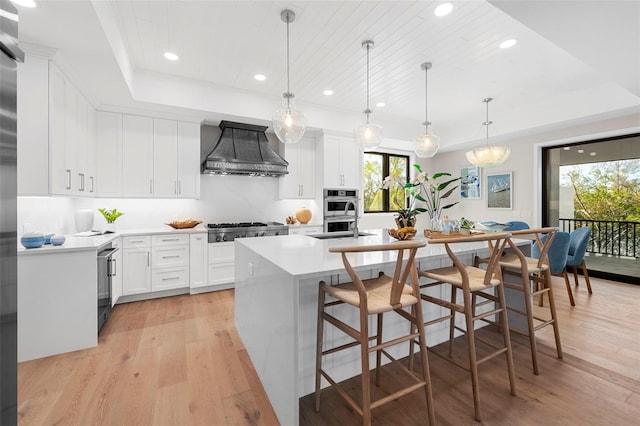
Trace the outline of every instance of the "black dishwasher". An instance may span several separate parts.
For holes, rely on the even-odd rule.
[[[111,297],[112,277],[116,275],[117,271],[116,259],[113,258],[113,254],[119,249],[116,247],[112,247],[111,242],[101,248],[97,256],[97,317],[98,333],[108,318],[111,312],[112,302]]]

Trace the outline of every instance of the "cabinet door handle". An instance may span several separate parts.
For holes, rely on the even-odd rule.
[[[150,182],[150,187],[149,185],[150,190],[150,194],[153,194],[153,180],[148,181]]]
[[[163,242],[172,241],[179,241],[179,238],[168,238],[170,239],[163,238],[162,240]]]
[[[147,252],[147,266],[150,266],[150,252]]]
[[[181,193],[181,181],[179,180],[177,181],[178,185],[178,195],[182,194]]]
[[[94,191],[94,178],[95,177],[91,176],[89,178],[91,182],[91,188],[90,192],[93,193]]]
[[[82,173],[78,173],[78,174],[80,178],[80,186],[79,191],[84,192],[84,174]]]
[[[177,181],[174,181],[174,194],[176,194],[177,196],[178,192],[177,185]]]
[[[180,278],[176,276],[177,277],[172,277],[162,278],[162,282],[163,281],[178,280]]]
[[[117,263],[116,259],[111,259],[112,265],[112,275],[110,276],[116,276],[117,274],[117,266],[116,268]]]
[[[131,243],[142,243],[145,241],[143,240],[130,240]]]
[[[71,189],[71,171],[70,169],[66,169],[68,183],[66,189],[69,190]]]
[[[180,256],[178,255],[172,255],[168,256],[162,256],[162,259],[179,258]]]

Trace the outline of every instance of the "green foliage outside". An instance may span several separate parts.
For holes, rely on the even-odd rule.
[[[569,185],[573,187],[575,193],[574,200],[574,215],[576,219],[640,222],[640,159],[633,159],[568,167],[569,172],[565,175]]]
[[[364,210],[367,212],[383,212],[383,192],[382,185],[384,177],[382,159],[381,155],[369,154],[364,154],[363,178],[363,194]],[[400,187],[396,187],[389,190],[389,211],[397,211],[405,208],[406,201],[404,188]],[[393,176],[397,176],[406,177],[409,165],[405,157],[393,156],[389,156],[389,174]]]

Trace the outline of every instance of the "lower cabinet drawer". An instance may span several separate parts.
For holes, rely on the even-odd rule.
[[[234,282],[235,276],[235,265],[234,261],[229,263],[222,263],[213,265],[209,265],[208,272],[208,284],[212,285],[230,283]]]
[[[152,291],[157,291],[189,287],[189,274],[188,267],[183,268],[165,268],[152,270]]]
[[[189,246],[167,247],[158,247],[152,246],[152,268],[159,268],[183,266],[187,267],[189,264]]]

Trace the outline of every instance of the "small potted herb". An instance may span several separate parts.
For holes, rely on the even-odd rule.
[[[115,232],[115,223],[116,219],[123,215],[123,212],[119,212],[116,208],[109,210],[102,208],[97,209],[103,216],[107,222],[107,226],[105,227],[105,231],[111,232]]]
[[[463,234],[469,234],[472,228],[473,230],[475,223],[475,222],[472,221],[463,217],[460,220],[460,232]]]

